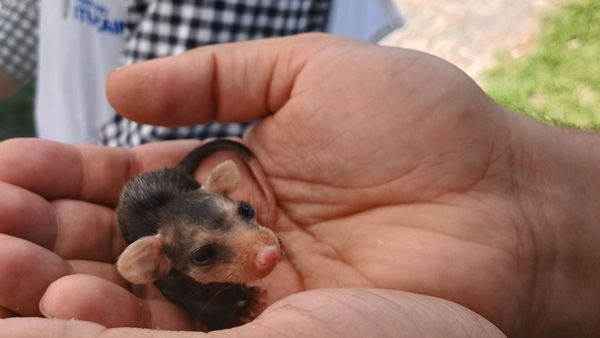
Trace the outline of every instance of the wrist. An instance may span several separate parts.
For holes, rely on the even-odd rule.
[[[600,223],[600,135],[589,134],[579,131],[563,129],[547,126],[525,117],[512,114],[511,119],[515,121],[511,140],[513,147],[516,187],[524,215],[528,221],[535,249],[533,299],[531,310],[531,335],[542,336],[580,336],[600,333],[600,322],[596,319],[600,309]]]

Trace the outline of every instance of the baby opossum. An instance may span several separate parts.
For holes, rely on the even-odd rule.
[[[240,177],[236,165],[231,161],[222,162],[211,171],[202,187],[193,176],[194,171],[205,158],[218,151],[230,151],[239,154],[247,161],[253,158],[252,152],[240,143],[229,140],[216,140],[200,146],[187,155],[176,167],[157,170],[140,174],[129,181],[122,192],[117,210],[118,224],[128,246],[118,259],[117,268],[123,277],[134,284],[146,284],[152,282],[158,287],[165,297],[185,310],[194,318],[202,322],[208,330],[222,329],[242,324],[253,318],[258,289],[246,287],[244,283],[262,278],[272,271],[280,255],[281,249],[278,237],[270,230],[256,223],[254,208],[248,202],[231,200],[227,195],[238,187]]]

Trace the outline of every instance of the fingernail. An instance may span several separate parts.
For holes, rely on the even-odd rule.
[[[39,304],[39,309],[43,316],[47,318],[52,318],[52,317],[46,310],[44,305],[45,295],[40,299]]]

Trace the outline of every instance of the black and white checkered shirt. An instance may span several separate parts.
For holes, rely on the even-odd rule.
[[[325,30],[331,0],[144,0],[129,0],[129,10],[123,64],[130,64],[159,57],[178,54],[198,46],[295,34],[305,32]],[[168,128],[139,124],[115,114],[115,117],[102,128],[102,144],[114,146],[133,146],[149,142],[171,139],[190,138],[202,139],[213,137],[240,136],[250,124],[223,124],[215,123],[179,128]]]
[[[37,63],[37,31],[38,9],[37,0],[2,0],[0,3],[0,41],[2,41],[2,48],[0,48],[0,67],[25,85],[33,82],[35,78]]]

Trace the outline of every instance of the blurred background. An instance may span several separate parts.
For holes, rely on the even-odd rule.
[[[458,66],[473,78],[486,92],[503,105],[548,123],[592,130],[600,130],[600,0],[488,0],[395,0],[404,18],[404,26],[383,38],[381,43],[385,45],[416,49],[436,55]],[[33,86],[27,86],[0,104],[0,139],[34,135],[32,109],[34,94]]]

